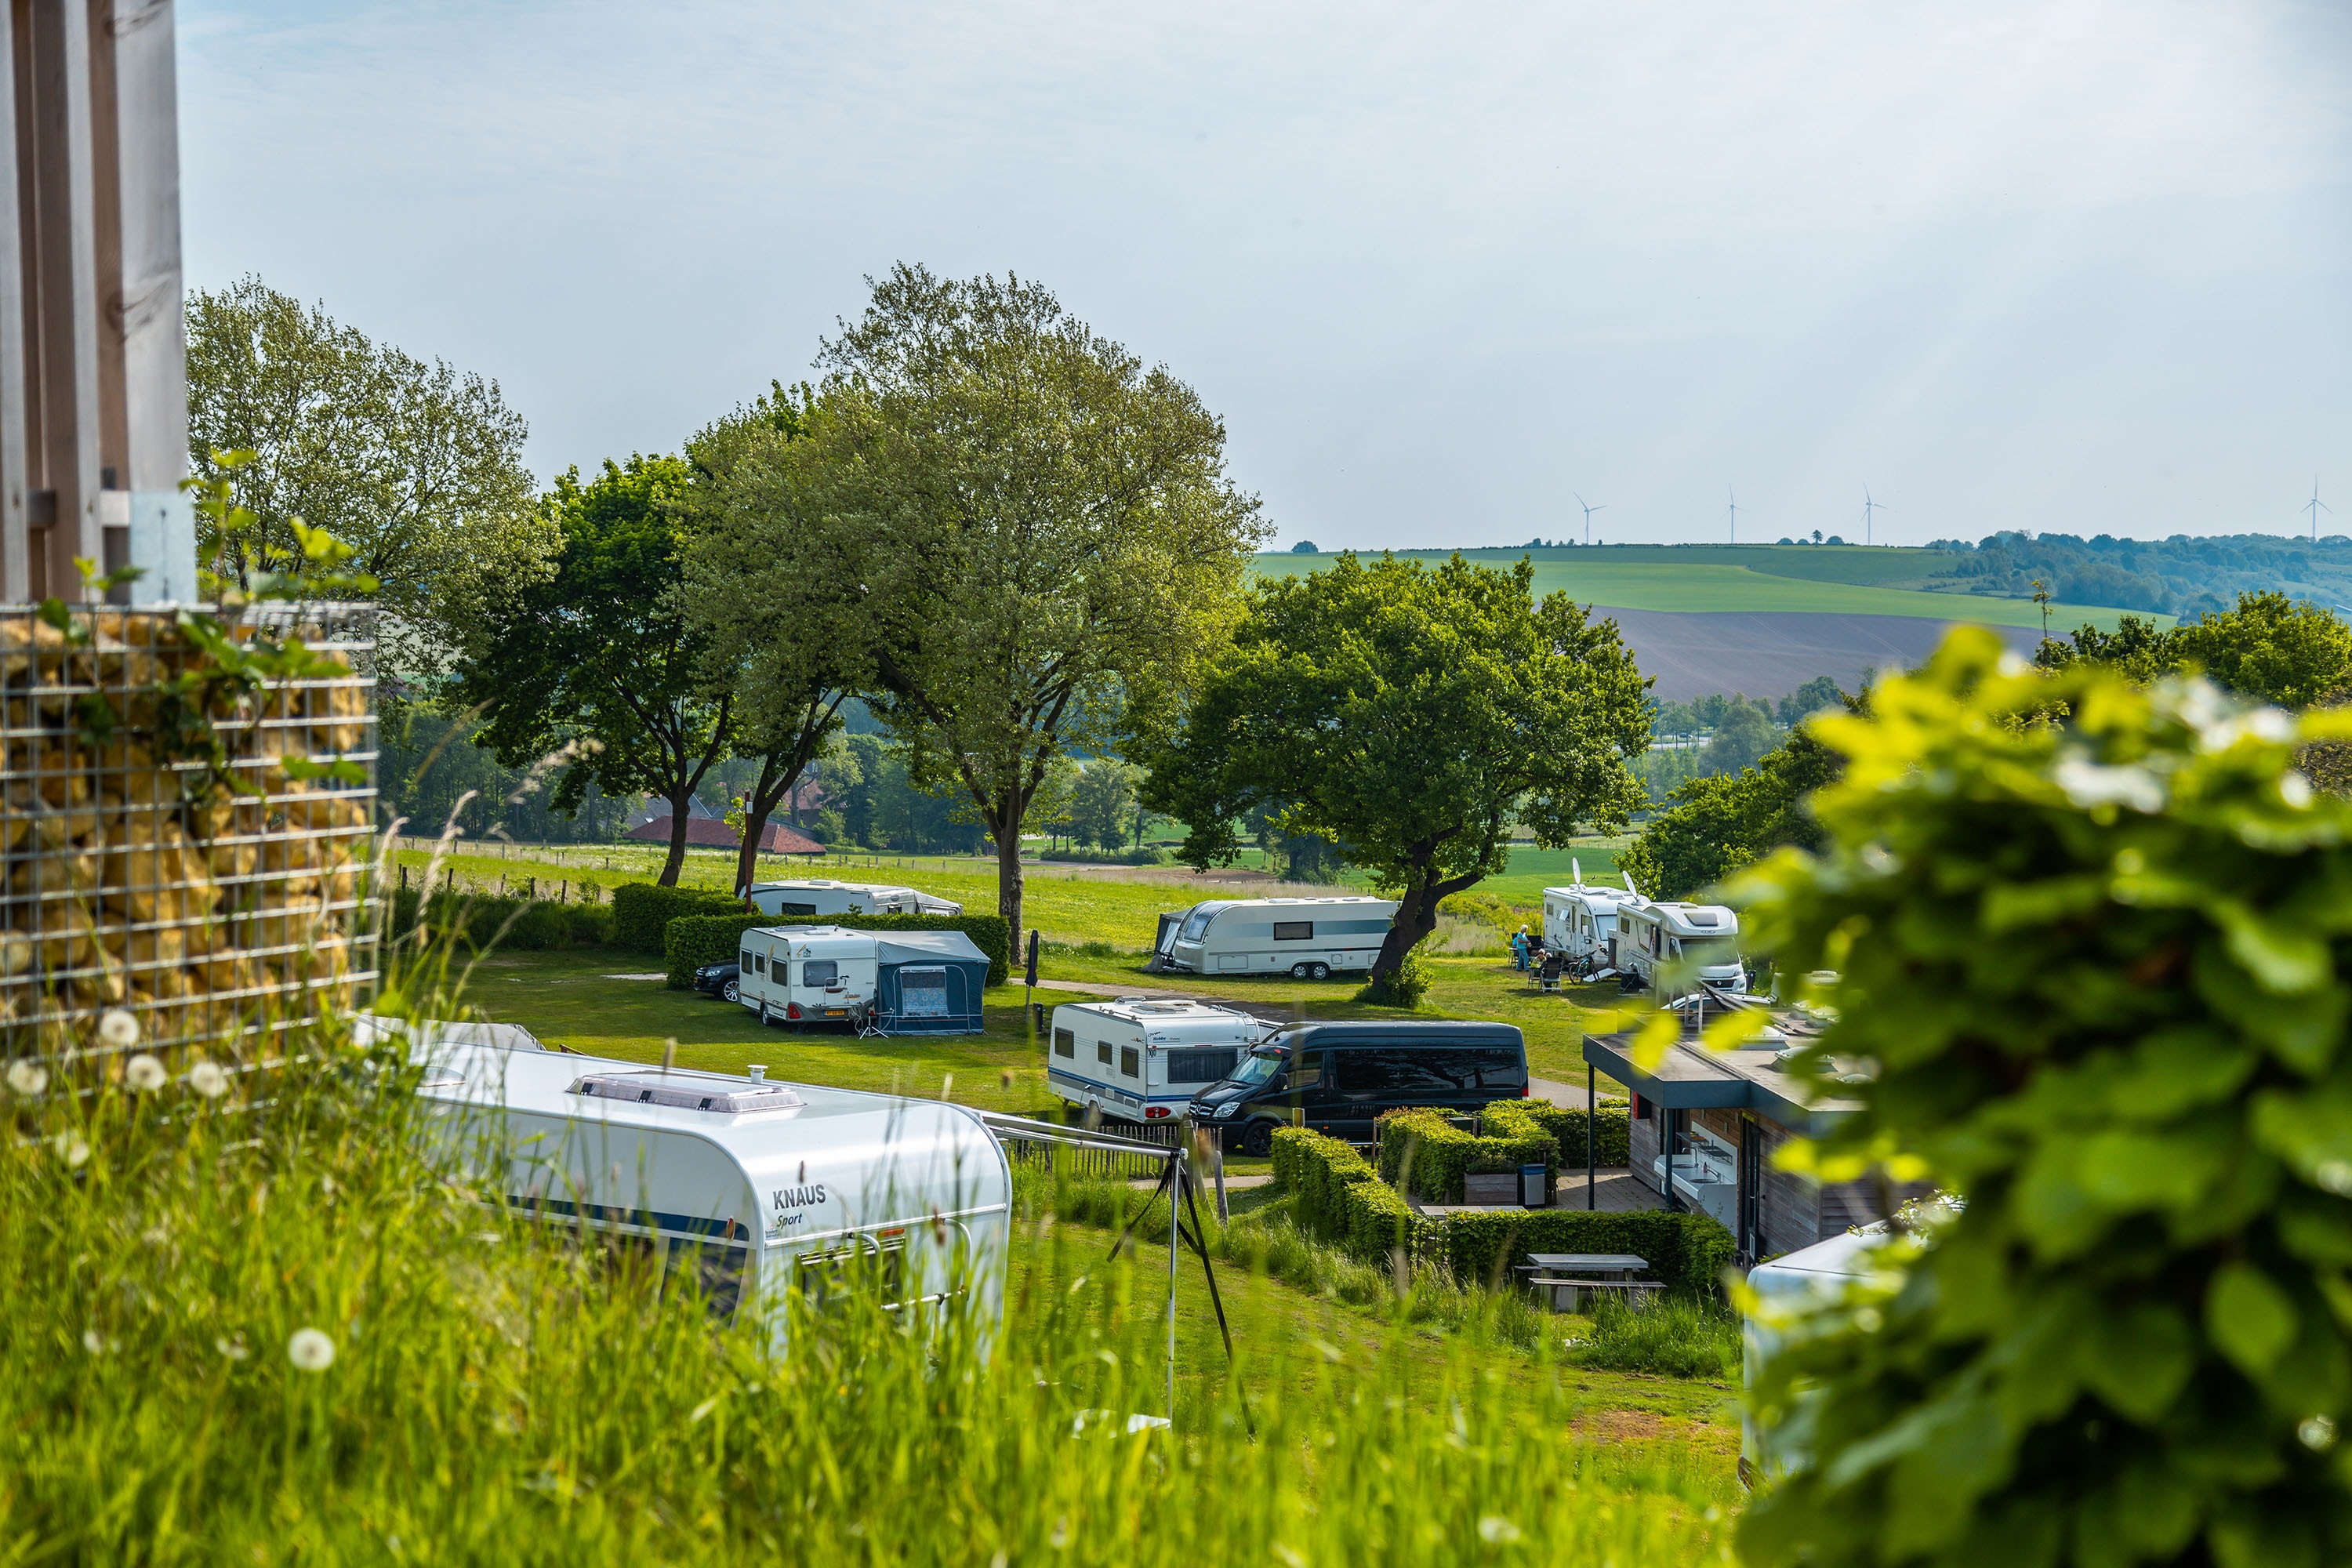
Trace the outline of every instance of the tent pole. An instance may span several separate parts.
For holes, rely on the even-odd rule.
[[[1186,1188],[1182,1148],[1180,1142],[1171,1152],[1169,1167],[1175,1179],[1170,1186],[1171,1225],[1169,1247],[1167,1414],[1171,1437],[1173,1432],[1176,1357],[1176,1290],[1179,1257],[1178,1248],[1179,1191]]]

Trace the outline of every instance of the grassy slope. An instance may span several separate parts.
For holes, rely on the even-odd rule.
[[[1506,565],[1525,555],[1533,559],[1537,592],[1566,591],[1579,602],[1636,610],[1678,613],[1764,612],[1893,616],[2039,628],[2042,611],[2029,600],[1937,593],[1885,585],[1874,565],[1806,562],[1813,548],[1755,547],[1752,564],[1748,550],[1625,548],[1465,551],[1465,557],[1480,563]],[[2086,623],[2112,630],[2124,611],[2053,603],[2049,615],[2053,628],[2070,628]],[[1268,574],[1297,574],[1328,563],[1328,557],[1281,554],[1258,557],[1257,570]],[[1433,563],[1445,559],[1445,551],[1400,552]],[[1851,555],[1901,557],[1910,552],[1855,550]],[[1913,574],[1895,580],[1917,581],[1916,562],[1890,562]]]

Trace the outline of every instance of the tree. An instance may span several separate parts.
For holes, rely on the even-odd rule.
[[[639,456],[624,467],[608,460],[597,479],[583,486],[575,468],[562,478],[541,506],[563,542],[553,575],[495,598],[463,668],[462,689],[487,715],[482,738],[509,767],[545,755],[564,754],[568,764],[552,798],[559,808],[574,808],[592,780],[609,794],[652,793],[671,803],[671,842],[660,882],[674,886],[684,863],[690,805],[706,773],[733,744],[732,693],[711,691],[709,644],[676,605],[681,580],[681,500],[691,477],[680,458]]]
[[[1224,476],[1223,423],[1163,367],[1150,368],[1066,313],[1049,292],[1014,278],[950,281],[903,264],[875,286],[865,315],[824,345],[820,450],[826,456],[824,509],[862,563],[854,577],[877,605],[877,715],[905,741],[916,786],[952,782],[965,790],[998,849],[1000,914],[1020,931],[1023,880],[1019,845],[1031,801],[1065,750],[1100,752],[1161,722],[1192,668],[1223,637],[1246,563],[1265,536],[1256,504]]]
[[[1076,842],[1108,852],[1118,849],[1123,842],[1133,814],[1139,770],[1118,758],[1101,757],[1086,763],[1076,784],[1070,816]]]
[[[1794,692],[1780,700],[1775,715],[1781,725],[1790,728],[1816,712],[1843,706],[1843,694],[1834,679],[1827,676],[1818,676],[1806,682]]]
[[[229,472],[239,502],[255,512],[263,543],[294,549],[293,520],[325,529],[354,549],[353,564],[379,579],[380,643],[387,668],[408,676],[433,675],[445,668],[487,594],[544,577],[561,541],[522,461],[526,423],[503,403],[498,384],[436,360],[429,366],[247,276],[219,291],[191,290],[187,299],[190,470],[200,479]],[[255,458],[232,471],[221,468],[215,455],[247,448]],[[200,536],[200,555],[212,559],[219,542]]]
[[[1438,901],[1506,868],[1514,827],[1528,828],[1541,846],[1559,847],[1583,825],[1613,831],[1644,798],[1626,765],[1649,742],[1647,687],[1612,621],[1594,623],[1561,593],[1533,599],[1531,565],[1524,560],[1507,573],[1467,563],[1458,555],[1433,568],[1386,556],[1368,565],[1345,552],[1326,571],[1256,583],[1231,649],[1213,662],[1197,701],[1172,738],[1152,754],[1146,800],[1191,826],[1181,856],[1197,868],[1233,860],[1249,812],[1271,807],[1279,827],[1338,840],[1402,902],[1373,969],[1374,983],[1399,972],[1408,952],[1434,929]]]
[[[1638,838],[1618,857],[1618,865],[1648,897],[1664,900],[1692,897],[1782,845],[1816,847],[1822,835],[1807,805],[1809,795],[1836,776],[1836,755],[1802,729],[1751,767],[1735,773],[1695,779],[1677,787],[1667,808],[1650,817]]]
[[[1714,736],[1702,754],[1702,764],[1714,773],[1730,773],[1751,765],[1773,746],[1776,736],[1772,719],[1762,706],[1738,696],[1726,705],[1716,721]]]
[[[2084,625],[2067,642],[2045,638],[2037,652],[2035,664],[2053,673],[2082,664],[2102,665],[2142,685],[2167,674],[2194,669],[2239,695],[2291,709],[2304,709],[2342,693],[2352,681],[2352,630],[2326,608],[2273,593],[2242,593],[2234,609],[2205,613],[2196,620],[2164,631],[2144,617],[2124,615],[2113,635]]]
[[[772,384],[772,392],[698,433],[686,448],[692,479],[682,500],[687,531],[676,601],[708,654],[708,689],[734,697],[734,752],[759,763],[759,774],[744,794],[736,887],[747,890],[755,879],[759,843],[772,816],[842,727],[843,703],[872,682],[871,611],[849,565],[839,559],[841,533],[813,495],[808,468],[816,447],[807,437],[823,414],[810,390]]]

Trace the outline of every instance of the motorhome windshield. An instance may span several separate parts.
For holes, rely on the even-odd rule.
[[[1254,1087],[1269,1081],[1280,1072],[1286,1055],[1277,1049],[1269,1051],[1256,1051],[1242,1058],[1225,1081]]]
[[[1715,966],[1737,963],[1738,955],[1736,941],[1728,938],[1681,938],[1682,955],[1687,961],[1695,961],[1702,966]]]

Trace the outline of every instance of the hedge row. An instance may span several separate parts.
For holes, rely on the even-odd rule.
[[[479,952],[494,945],[509,951],[540,951],[574,946],[607,946],[614,942],[614,923],[613,910],[606,905],[511,899],[453,891],[436,891],[425,901],[415,889],[402,889],[394,893],[391,933],[396,940],[414,932],[421,917],[432,932],[457,936]]]
[[[1284,1128],[1275,1133],[1274,1173],[1276,1182],[1296,1195],[1295,1212],[1303,1226],[1340,1244],[1361,1261],[1384,1266],[1400,1246],[1416,1258],[1443,1261],[1458,1279],[1498,1285],[1510,1279],[1512,1268],[1527,1251],[1628,1253],[1643,1258],[1653,1277],[1678,1294],[1710,1295],[1717,1291],[1737,1249],[1730,1233],[1706,1214],[1661,1212],[1612,1213],[1561,1209],[1456,1214],[1440,1218],[1418,1215],[1348,1143],[1301,1129]]]
[[[657,955],[665,952],[665,930],[672,920],[683,916],[713,915],[741,911],[742,900],[714,889],[670,887],[632,882],[614,889],[612,902],[617,944],[631,951]]]
[[[1612,1213],[1558,1207],[1554,1209],[1448,1215],[1437,1246],[1458,1279],[1492,1282],[1511,1278],[1511,1269],[1528,1252],[1631,1253],[1646,1260],[1651,1275],[1679,1294],[1715,1294],[1737,1251],[1730,1231],[1703,1213],[1654,1211]]]
[[[1517,1172],[1524,1164],[1544,1164],[1548,1180],[1558,1173],[1560,1151],[1557,1134],[1529,1116],[1514,1113],[1524,1101],[1511,1100],[1490,1105],[1483,1118],[1484,1136],[1455,1128],[1443,1111],[1427,1109],[1399,1110],[1381,1116],[1376,1123],[1380,1179],[1392,1187],[1403,1187],[1427,1203],[1459,1202],[1465,1173]]]
[[[1489,1119],[1500,1105],[1508,1105],[1546,1130],[1558,1141],[1559,1166],[1572,1171],[1583,1169],[1587,1160],[1586,1130],[1587,1112],[1582,1108],[1562,1108],[1543,1100],[1519,1100],[1488,1107]],[[1595,1113],[1594,1163],[1603,1167],[1629,1165],[1630,1108],[1623,1101],[1602,1101]]]
[[[1010,977],[1010,931],[1003,916],[989,913],[950,916],[900,914],[784,917],[763,914],[687,914],[670,920],[662,947],[667,962],[669,988],[689,989],[694,970],[705,964],[728,962],[740,952],[740,935],[746,931],[792,923],[835,925],[852,929],[881,931],[962,931],[989,960],[989,984],[1004,984]]]

